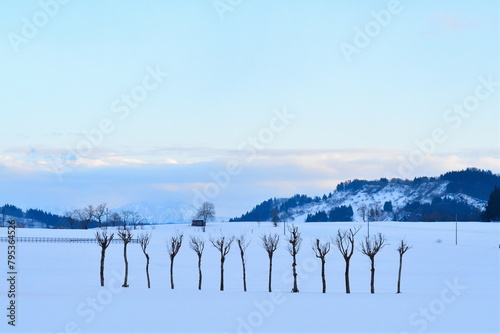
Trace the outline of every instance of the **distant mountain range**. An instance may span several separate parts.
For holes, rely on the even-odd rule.
[[[298,195],[288,198],[271,198],[257,205],[251,210],[240,216],[229,220],[230,222],[251,221],[267,221],[278,220],[306,222],[349,221],[372,221],[385,220],[408,221],[448,221],[457,219],[461,221],[479,221],[494,187],[500,187],[500,175],[474,168],[464,170],[449,172],[437,177],[419,177],[412,180],[393,179],[389,180],[384,178],[372,181],[355,179],[340,183],[335,190],[322,196],[310,197],[306,195]],[[119,214],[125,211],[134,212],[151,224],[185,223],[192,220],[196,211],[191,205],[175,202],[154,203],[134,203],[112,210]],[[70,224],[67,217],[36,209],[23,210],[13,205],[7,204],[0,208],[0,226],[4,225],[7,219],[15,219],[24,227],[70,228]],[[96,227],[97,223],[94,218],[88,227]]]
[[[340,183],[334,191],[321,197],[312,198],[305,195],[296,195],[290,198],[273,198],[263,202],[241,216],[231,219],[232,222],[247,221],[271,221],[275,219],[293,221],[306,221],[310,222],[327,221],[368,221],[385,220],[408,221],[448,221],[457,219],[461,221],[470,221],[479,220],[490,195],[496,186],[500,186],[500,175],[474,168],[469,168],[462,171],[452,171],[437,177],[421,177],[411,180],[393,179],[389,180],[384,178],[374,181],[360,180],[356,179]]]

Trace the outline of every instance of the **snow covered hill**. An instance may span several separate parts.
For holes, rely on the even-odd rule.
[[[179,202],[173,202],[151,203],[139,202],[141,203],[133,203],[119,208],[113,211],[121,212],[125,210],[136,212],[142,217],[152,224],[160,224],[183,223],[191,221],[196,212],[194,207],[185,203]]]
[[[470,168],[463,171],[446,173],[438,177],[423,177],[412,180],[394,179],[390,180],[383,178],[375,181],[359,180],[353,180],[340,183],[334,192],[324,196],[312,198],[305,195],[296,195],[290,198],[270,199],[258,205],[253,209],[240,217],[232,219],[234,221],[270,221],[277,211],[281,219],[303,222],[308,221],[327,221],[368,221],[388,221],[392,220],[405,221],[428,221],[451,220],[475,220],[480,219],[480,214],[485,208],[490,193],[494,190],[495,186],[500,186],[500,176],[489,171],[485,171]],[[332,210],[342,208],[350,212],[349,216],[341,215],[339,219]]]
[[[449,181],[434,181],[425,183],[417,187],[403,184],[389,183],[385,186],[371,185],[365,185],[361,189],[355,190],[337,191],[332,194],[332,196],[320,202],[314,202],[298,208],[290,210],[294,220],[301,221],[305,221],[308,214],[313,214],[319,211],[329,211],[334,208],[342,206],[352,206],[354,215],[353,221],[363,221],[362,212],[365,207],[368,212],[372,207],[382,211],[385,202],[391,202],[394,213],[401,210],[408,204],[416,202],[421,204],[432,203],[434,198],[444,198],[464,203],[480,210],[483,211],[487,201],[479,199],[460,193],[449,193],[446,191]],[[379,220],[393,220],[394,216],[384,211]]]

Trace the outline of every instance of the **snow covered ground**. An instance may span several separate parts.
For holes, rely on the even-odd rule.
[[[145,258],[138,244],[130,244],[128,250],[130,270],[129,288],[122,288],[124,266],[122,244],[112,244],[108,249],[106,260],[106,288],[99,287],[99,270],[100,248],[95,244],[34,243],[17,243],[16,327],[7,325],[8,290],[7,243],[0,243],[1,270],[3,278],[0,285],[1,332],[24,333],[78,333],[101,332],[132,333],[165,332],[200,333],[249,333],[416,332],[500,332],[500,224],[484,223],[459,223],[458,246],[455,246],[455,223],[419,223],[379,222],[370,225],[370,233],[383,232],[390,242],[376,257],[375,295],[369,293],[370,271],[368,258],[356,249],[351,262],[351,295],[344,294],[344,261],[337,249],[333,247],[327,258],[327,294],[321,294],[320,262],[311,251],[311,240],[316,237],[325,238],[334,236],[338,228],[352,227],[357,223],[297,223],[304,240],[298,257],[299,287],[300,293],[292,294],[291,258],[284,246],[283,225],[276,228],[267,223],[211,223],[204,234],[197,228],[186,225],[157,226],[148,250],[151,257],[151,289],[146,289]],[[208,236],[246,233],[252,241],[248,249],[247,272],[248,292],[243,292],[241,262],[237,245],[233,244],[225,265],[225,292],[219,292],[219,254],[208,242]],[[274,257],[273,280],[273,293],[267,293],[268,256],[260,245],[260,236],[267,232],[279,233],[282,239]],[[175,261],[175,290],[170,289],[168,256],[164,240],[177,231],[185,233],[185,240]],[[197,291],[198,274],[196,254],[188,246],[189,235],[201,235],[207,240],[203,260],[203,290]],[[19,229],[16,236],[93,237],[94,231]],[[414,247],[405,254],[403,266],[402,294],[395,294],[399,257],[396,248],[402,237]],[[356,246],[367,232],[364,226],[357,236]],[[0,228],[0,236],[5,237],[8,229]]]

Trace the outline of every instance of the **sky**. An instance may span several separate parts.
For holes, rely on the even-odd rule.
[[[500,172],[499,57],[500,6],[497,0],[465,1],[238,1],[234,0],[198,1],[107,1],[43,0],[39,1],[0,1],[0,125],[0,202],[61,211],[103,201],[116,208],[133,202],[188,203],[195,207],[204,199],[215,203],[218,214],[227,217],[240,215],[265,199],[303,193],[313,196],[331,192],[339,181],[356,178],[435,176],[447,171],[475,167]]]

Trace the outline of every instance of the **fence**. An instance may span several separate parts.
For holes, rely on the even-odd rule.
[[[15,237],[16,242],[39,243],[97,243],[97,240],[94,238],[65,238],[43,237]],[[0,237],[0,242],[8,242],[10,238],[6,237]],[[112,240],[112,243],[123,243],[122,239],[118,238]],[[132,239],[130,243],[139,243],[138,239]]]

